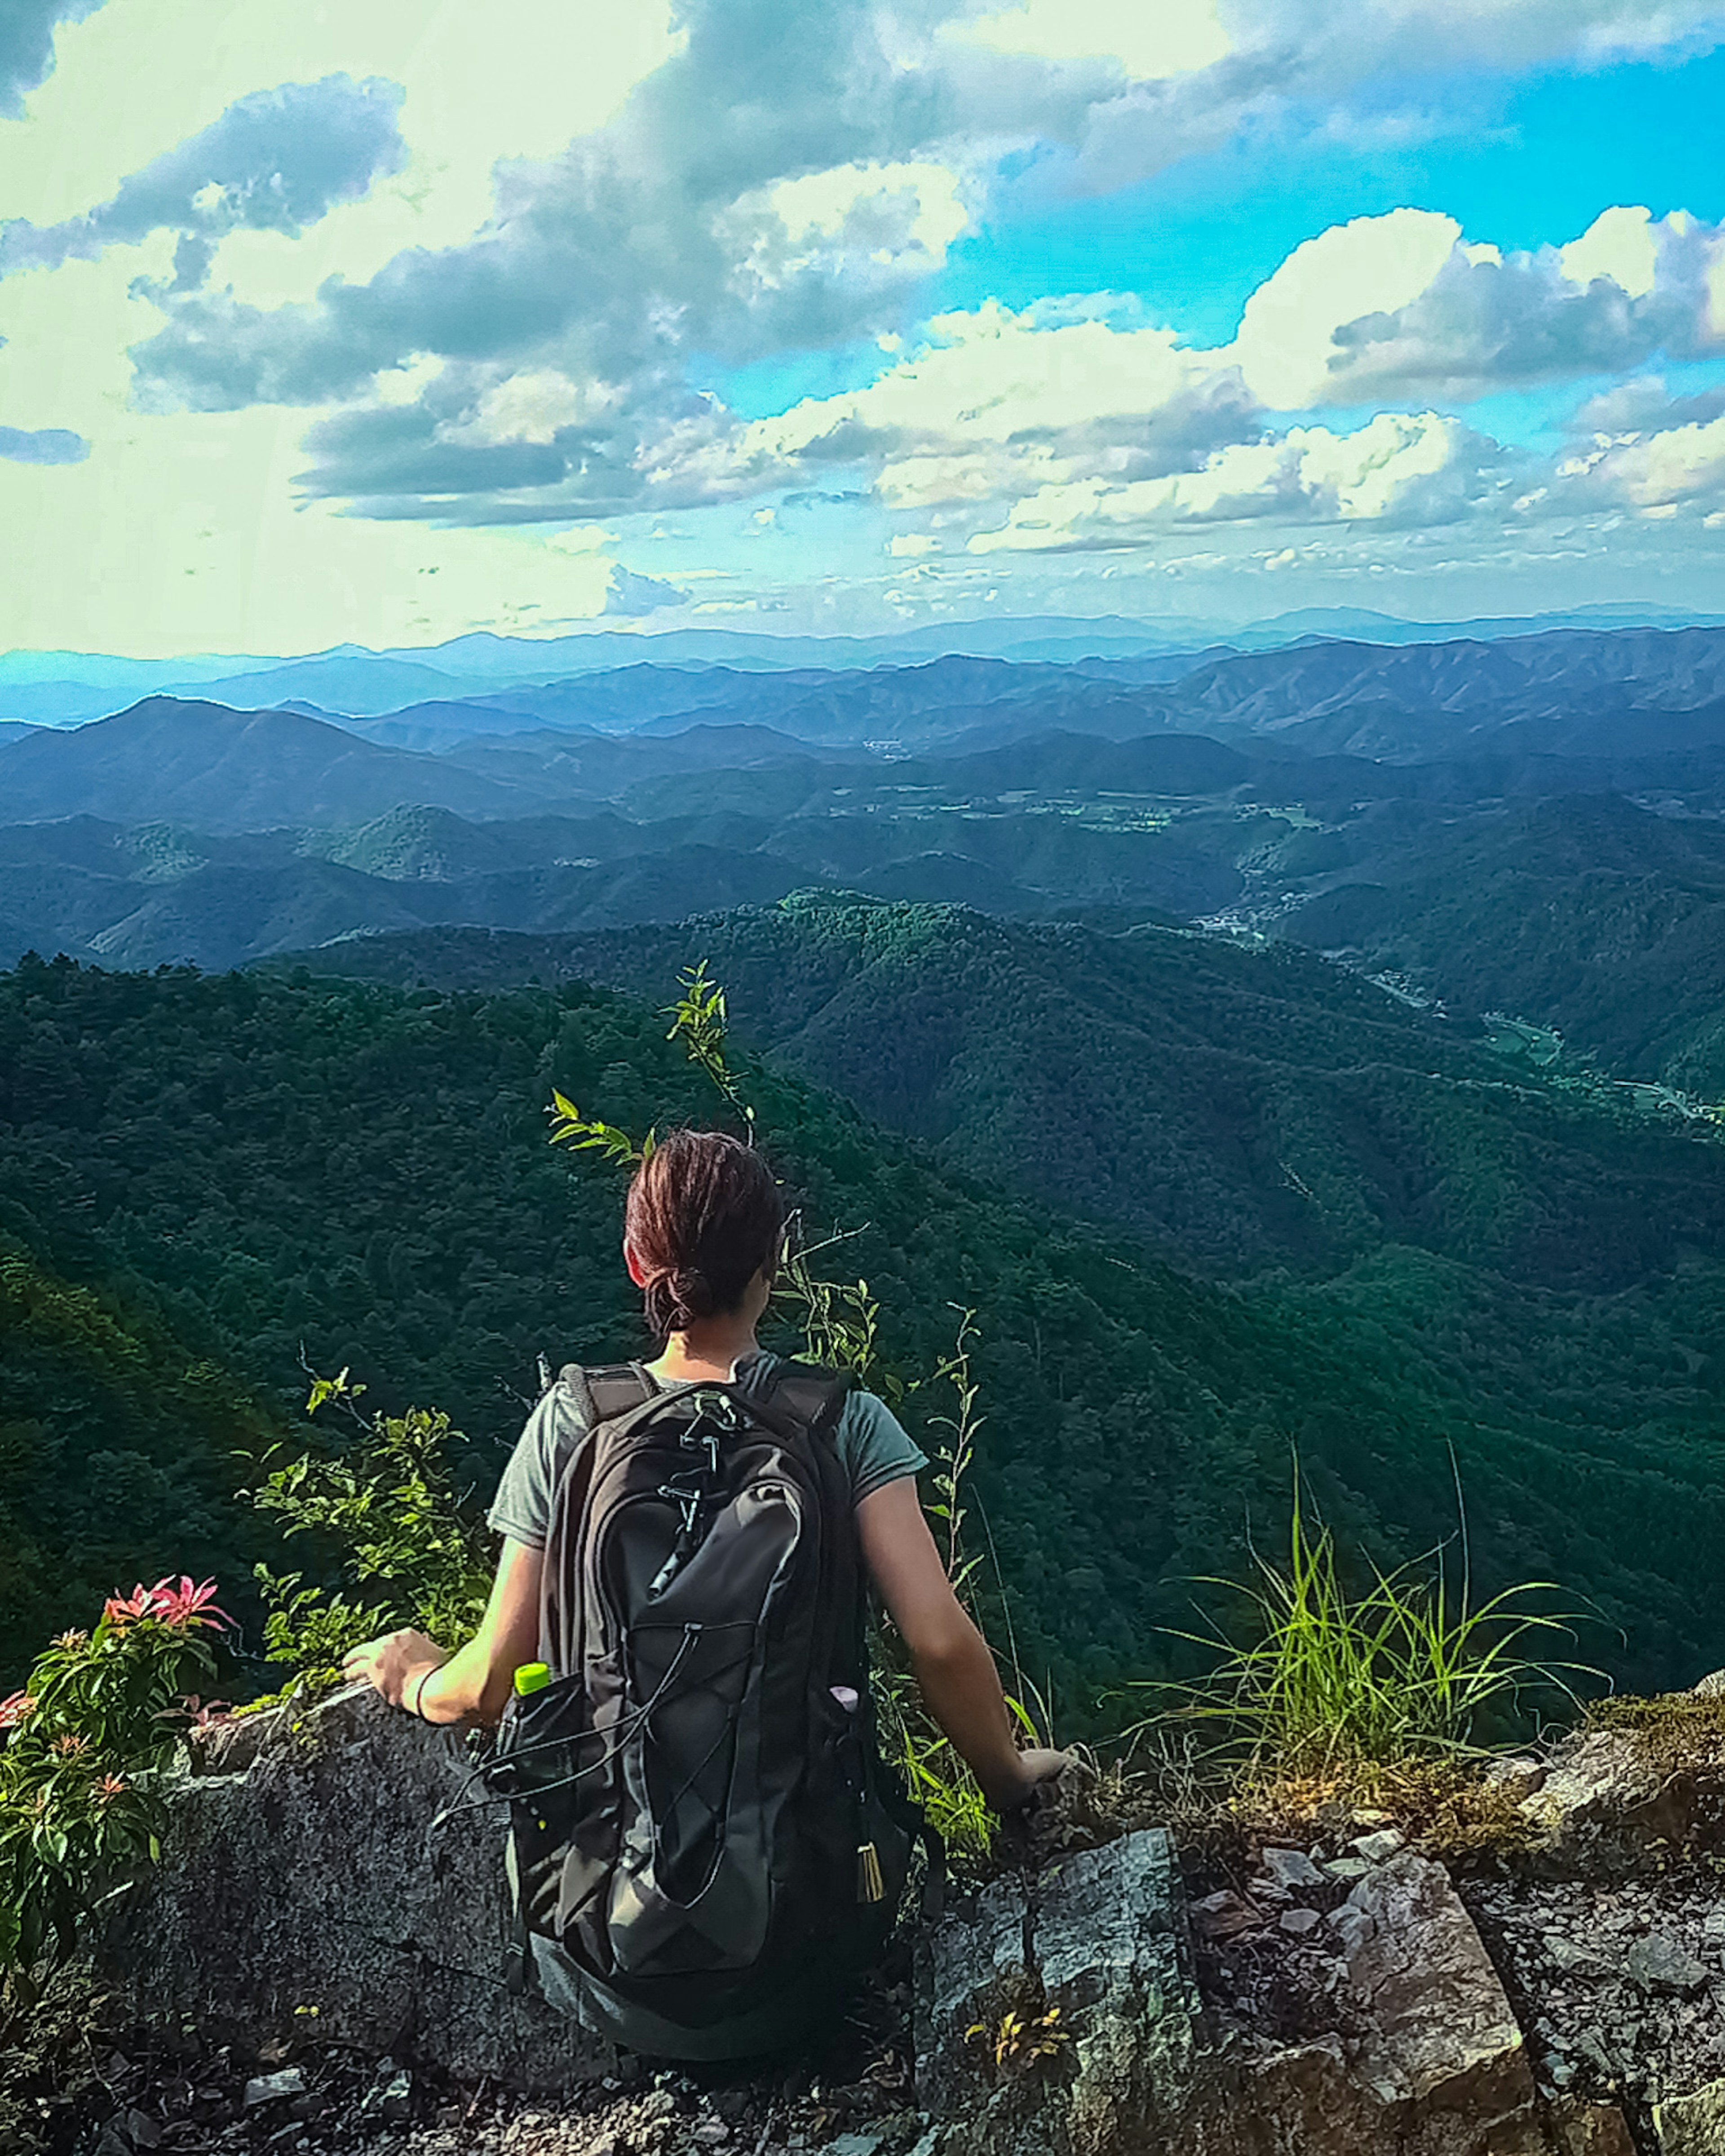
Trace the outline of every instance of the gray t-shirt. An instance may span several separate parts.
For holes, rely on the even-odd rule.
[[[578,1424],[577,1408],[567,1389],[553,1384],[531,1415],[502,1476],[487,1520],[493,1530],[534,1548],[543,1548],[548,1529],[555,1459]],[[927,1465],[926,1456],[880,1398],[857,1389],[846,1400],[834,1433],[835,1448],[850,1478],[853,1504],[894,1481],[914,1475]],[[761,1349],[737,1365],[736,1380],[747,1389],[763,1388],[784,1358]]]

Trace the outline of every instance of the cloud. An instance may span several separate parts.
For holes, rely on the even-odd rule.
[[[1196,470],[1118,486],[1092,478],[1047,486],[1014,504],[1004,525],[971,535],[968,549],[973,553],[1093,551],[1142,545],[1183,526],[1248,522],[1344,524],[1366,522],[1389,527],[1425,526],[1457,521],[1501,495],[1506,484],[1504,452],[1452,418],[1428,412],[1415,415],[1382,413],[1350,434],[1339,434],[1322,428],[1295,428],[1281,437],[1219,449]]]
[[[779,416],[741,424],[713,398],[695,393],[670,369],[622,383],[580,385],[553,369],[507,375],[495,367],[445,363],[405,404],[374,403],[331,415],[307,435],[316,461],[302,479],[308,493],[347,498],[367,515],[521,523],[737,501],[859,465],[870,472],[876,496],[900,508],[1005,501],[1081,467],[1122,481],[1196,467],[1219,444],[1254,437],[1260,412],[1233,367],[1180,349],[1173,331],[1132,324],[1131,304],[1098,295],[1013,312],[995,304],[941,316],[866,389],[800,403]]]
[[[1578,436],[1607,439],[1692,424],[1705,424],[1725,413],[1725,383],[1686,396],[1672,397],[1663,377],[1645,374],[1618,384],[1584,401],[1576,410],[1570,431]]]
[[[400,92],[391,82],[336,74],[311,84],[288,85],[241,98],[213,123],[126,179],[112,198],[80,217],[43,227],[19,218],[0,224],[0,275],[26,268],[54,268],[70,259],[95,259],[110,245],[138,243],[160,229],[183,234],[176,290],[201,284],[214,243],[242,228],[295,235],[338,204],[362,198],[377,176],[397,170],[406,155],[396,123]]]
[[[372,375],[427,352],[471,366],[556,367],[575,381],[615,385],[669,377],[694,351],[739,363],[786,348],[848,340],[896,323],[910,291],[937,263],[963,221],[957,177],[917,152],[952,125],[938,80],[895,63],[870,0],[836,0],[814,10],[783,0],[687,0],[685,47],[638,85],[612,125],[575,141],[562,157],[500,167],[494,219],[471,243],[401,252],[366,283],[331,279],[311,301],[265,310],[200,292],[172,304],[163,331],[134,352],[142,387],[158,403],[223,410],[264,401],[314,404],[361,396]]]
[[[1117,0],[1019,0],[1019,4],[951,26],[950,34],[1001,53],[1067,60],[1106,57],[1117,60],[1123,73],[1132,80],[1159,80],[1204,69],[1227,55],[1231,41],[1219,18],[1214,0],[1185,0],[1155,7],[1122,8]]]
[[[90,445],[82,435],[64,429],[25,430],[0,425],[0,457],[18,463],[42,465],[78,464],[88,458]]]
[[[54,29],[57,23],[81,21],[103,4],[103,0],[7,0],[0,11],[0,117],[17,118],[23,112],[23,95],[46,79],[54,67]]]
[[[688,604],[690,594],[668,582],[632,572],[618,563],[610,571],[603,610],[606,614],[639,617],[660,609]]]
[[[1588,400],[1574,415],[1575,446],[1557,464],[1552,494],[1558,506],[1621,506],[1646,516],[1661,517],[1697,511],[1711,518],[1725,511],[1725,384],[1685,397],[1671,397],[1661,377],[1644,376]]]
[[[927,314],[930,281],[1010,198],[1112,186],[1240,134],[1326,128],[1344,144],[1425,70],[1576,64],[1707,38],[1718,8],[1552,0],[1368,0],[1342,11],[1308,0],[682,0],[608,98],[568,119],[536,79],[533,126],[512,138],[505,69],[454,206],[418,207],[447,146],[467,131],[458,37],[444,32],[438,134],[408,70],[377,43],[386,0],[349,0],[372,28],[328,49],[267,44],[281,89],[245,96],[164,157],[137,138],[4,232],[0,263],[68,262],[157,234],[143,276],[117,259],[136,318],[106,348],[129,347],[151,439],[248,444],[263,489],[299,465],[302,528],[424,575],[421,609],[448,603],[440,542],[523,604],[548,529],[574,525],[608,546],[614,518],[723,509],[660,580],[583,557],[585,598],[614,613],[685,603],[705,547],[751,535],[747,579],[809,578],[794,534],[735,508],[843,495],[875,572],[986,584],[999,557],[1140,552],[1301,545],[1402,547],[1441,530],[1470,547],[1538,517],[1708,513],[1713,410],[1647,402],[1582,426],[1567,470],[1498,446],[1438,408],[1448,398],[1707,354],[1725,332],[1725,250],[1720,229],[1619,204],[1564,246],[1507,254],[1426,208],[1341,225],[1296,249],[1251,299],[1236,340],[1201,351],[1117,294]],[[791,352],[868,350],[881,355],[865,386],[746,418],[703,385]],[[108,474],[116,384],[104,380],[100,406],[5,385],[5,406],[89,431]],[[29,306],[100,273],[71,267],[7,292]],[[194,113],[201,124],[244,84],[228,74]],[[565,604],[555,577],[531,588],[535,607]],[[341,62],[357,77],[297,83]]]
[[[1466,244],[1453,218],[1406,209],[1334,228],[1296,249],[1247,303],[1234,352],[1245,381],[1269,407],[1283,410],[1356,404],[1385,397],[1476,397],[1502,389],[1639,367],[1657,354],[1693,359],[1725,350],[1725,318],[1716,297],[1725,256],[1725,231],[1677,212],[1654,223],[1645,209],[1620,208],[1604,212],[1576,242],[1507,255],[1491,244]]]

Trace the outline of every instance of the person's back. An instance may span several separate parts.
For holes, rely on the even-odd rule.
[[[1019,1803],[1062,1755],[1017,1752],[991,1657],[953,1596],[915,1495],[923,1455],[882,1403],[841,1377],[773,1356],[754,1337],[771,1291],[783,1226],[778,1192],[757,1152],[718,1132],[674,1132],[648,1157],[629,1190],[624,1254],[663,1353],[601,1373],[567,1370],[534,1410],[489,1516],[506,1542],[480,1635],[448,1662],[422,1635],[399,1634],[355,1651],[348,1667],[428,1719],[495,1719],[510,1698],[512,1672],[537,1653],[551,1681],[510,1711],[492,1779],[516,1794],[515,1845],[532,1969],[546,1996],[632,2047],[690,2058],[736,2056],[786,2041],[819,2011],[889,1928],[909,1842],[907,1807],[875,1755],[863,1629],[865,1583],[871,1577],[904,1640],[927,1702],[998,1804]]]

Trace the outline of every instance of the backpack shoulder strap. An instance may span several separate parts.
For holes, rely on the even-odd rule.
[[[572,1363],[564,1367],[559,1380],[569,1389],[589,1430],[598,1422],[614,1419],[643,1404],[661,1389],[641,1363],[633,1362],[588,1368]]]
[[[556,1489],[564,1469],[585,1445],[595,1426],[642,1404],[658,1389],[651,1376],[638,1363],[588,1368],[571,1363],[561,1369],[555,1387],[568,1405],[558,1417],[555,1455],[552,1465],[552,1486]]]
[[[593,1471],[594,1431],[602,1424],[640,1408],[660,1389],[652,1377],[639,1363],[585,1368],[572,1363],[561,1369],[555,1389],[560,1396],[555,1452],[551,1465],[552,1509],[541,1592],[541,1656],[562,1676],[580,1666],[580,1606],[572,1560]]]
[[[775,1409],[797,1421],[818,1440],[830,1440],[843,1411],[845,1404],[857,1385],[852,1371],[826,1368],[809,1363],[787,1361],[773,1373],[767,1398]]]

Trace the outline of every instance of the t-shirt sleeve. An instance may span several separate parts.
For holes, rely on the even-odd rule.
[[[554,1457],[563,1424],[560,1387],[552,1385],[530,1416],[506,1467],[486,1521],[490,1529],[533,1548],[542,1548],[547,1537],[552,1498]]]
[[[853,1505],[891,1482],[916,1475],[928,1464],[927,1457],[882,1400],[872,1394],[858,1390],[850,1394],[835,1432],[835,1444],[850,1480]]]

